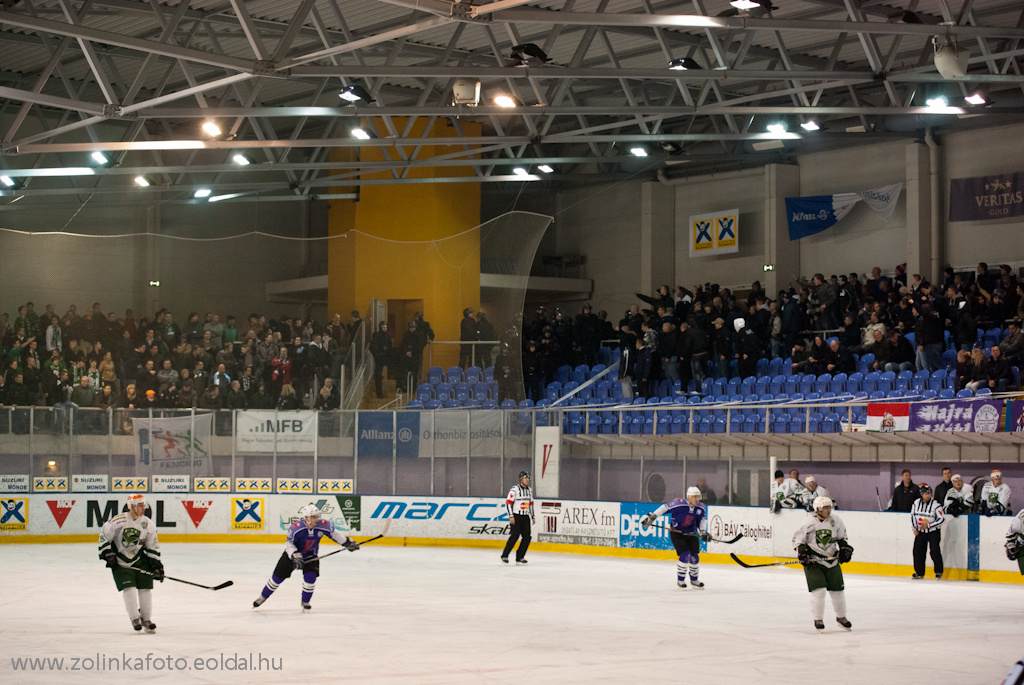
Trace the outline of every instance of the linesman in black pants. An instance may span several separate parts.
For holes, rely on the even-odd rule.
[[[919,579],[924,578],[926,552],[930,549],[936,579],[941,579],[943,572],[943,562],[940,546],[941,527],[944,515],[941,504],[936,500],[932,499],[932,491],[929,485],[922,483],[920,487],[921,496],[912,504],[911,513],[913,530],[915,537],[913,551],[915,572],[912,578]]]
[[[519,475],[519,483],[511,488],[506,499],[506,508],[508,512],[511,526],[510,535],[501,557],[502,562],[507,563],[509,554],[521,536],[522,540],[516,553],[516,564],[526,564],[525,556],[531,540],[531,523],[535,523],[533,494],[530,485],[530,475],[528,471],[522,471]]]

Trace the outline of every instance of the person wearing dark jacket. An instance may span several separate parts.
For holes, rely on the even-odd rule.
[[[530,340],[522,356],[522,365],[525,390],[528,398],[536,402],[543,398],[541,385],[543,376],[542,364],[543,366],[542,355],[538,350],[537,341]]]
[[[372,335],[369,347],[370,352],[374,359],[373,379],[377,398],[383,397],[382,380],[382,374],[385,366],[392,367],[394,363],[393,358],[393,347],[387,323],[383,321],[378,324],[378,330]]]
[[[902,473],[902,482],[895,487],[890,505],[887,511],[902,512],[910,512],[915,501],[920,498],[921,494],[918,484],[912,482],[912,475],[910,469],[904,469]]]
[[[761,345],[755,333],[746,324],[745,319],[737,317],[733,322],[736,333],[736,354],[738,373],[741,378],[755,376],[757,363],[760,357]]]
[[[633,397],[633,381],[636,376],[637,342],[637,337],[631,333],[627,333],[622,339],[620,365],[618,371],[618,379],[621,385],[623,399],[627,401],[632,401]]]
[[[849,349],[841,346],[837,337],[831,337],[828,342],[828,350],[826,353],[826,371],[831,374],[844,373],[853,373],[856,369],[856,363]]]
[[[888,342],[889,344],[889,358],[884,370],[898,373],[914,369],[915,353],[913,346],[907,338],[901,334],[898,329],[893,329],[889,334]]]
[[[477,324],[473,317],[473,310],[470,306],[463,310],[463,317],[460,324],[460,341],[464,342],[471,342],[479,339]],[[469,366],[472,358],[472,351],[473,345],[469,344],[462,344],[460,347],[460,353],[459,366],[464,369]]]
[[[398,364],[400,368],[401,379],[403,383],[407,380],[411,385],[404,390],[410,393],[414,392],[419,382],[420,364],[422,360],[422,349],[419,345],[421,338],[417,330],[417,324],[414,319],[408,322],[407,330],[403,335],[398,351]]]
[[[495,328],[487,319],[485,313],[481,311],[477,313],[477,339],[483,341],[490,341],[483,344],[477,345],[475,362],[477,366],[486,367],[491,366],[492,362],[492,356],[491,352],[497,339],[497,334]]]
[[[661,285],[653,297],[647,296],[638,292],[634,293],[637,298],[652,305],[652,308],[656,311],[658,307],[663,307],[667,310],[669,308],[674,308],[675,302],[671,295],[671,292],[668,285]]]
[[[574,325],[576,338],[579,342],[583,363],[594,367],[598,362],[598,354],[601,342],[601,322],[597,315],[593,314],[591,304],[584,304],[580,314],[576,317]]]
[[[990,351],[990,357],[988,361],[988,387],[994,392],[1005,392],[1013,383],[1013,375],[1010,363],[1002,354],[1001,349],[997,346],[993,346]]]
[[[715,357],[717,368],[717,377],[726,378],[730,377],[731,360],[733,356],[731,331],[724,326],[724,318],[718,317],[712,321],[715,330],[713,344],[713,350]]]
[[[924,303],[918,308],[919,318],[915,327],[915,335],[917,347],[917,356],[916,365],[918,371],[925,370],[931,372],[943,368],[941,355],[943,350],[944,336],[942,324],[937,314],[934,313],[930,304]]]
[[[650,345],[646,345],[643,340],[637,339],[636,343],[637,357],[635,367],[635,377],[637,381],[637,394],[642,397],[647,398],[650,396],[650,388],[651,376],[653,365],[654,341],[652,340]]]

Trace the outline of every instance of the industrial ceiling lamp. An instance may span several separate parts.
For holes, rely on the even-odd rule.
[[[669,62],[669,70],[698,70],[702,68],[694,59],[687,57],[675,59]]]
[[[512,48],[510,57],[514,66],[520,66],[524,67],[529,66],[531,62],[536,62],[543,64],[552,61],[543,50],[535,44],[531,43],[524,43],[526,44],[517,45]]]
[[[374,99],[366,89],[357,85],[350,85],[339,91],[339,97],[349,103],[354,104],[360,102],[367,103],[371,103],[375,101]]]
[[[932,37],[934,52],[933,60],[937,70],[943,78],[948,79],[961,78],[965,76],[970,55],[969,49],[957,47],[956,39],[947,38],[940,43],[940,37]]]
[[[988,104],[988,100],[982,92],[976,92],[972,94],[965,97],[964,100],[969,104],[977,106],[980,106]]]

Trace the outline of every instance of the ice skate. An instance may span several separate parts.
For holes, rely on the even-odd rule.
[[[687,585],[687,584],[685,580],[678,580],[677,583],[678,587],[686,589]]]
[[[690,583],[691,586],[696,589],[703,589],[704,585],[705,584],[695,579],[691,578]]]
[[[253,602],[253,608],[257,608],[263,604],[266,600],[267,598],[261,595],[255,599]]]
[[[139,617],[135,619],[132,619],[132,625],[135,631],[142,631],[142,621]]]
[[[523,559],[516,559],[516,564],[524,564],[528,563],[527,560]]]
[[[814,626],[815,628],[819,633],[824,632],[824,622],[821,620],[815,620],[814,622]]]
[[[143,627],[146,633],[151,634],[156,633],[156,624],[148,619],[142,618],[141,621]]]
[[[501,561],[506,564],[509,563],[508,557],[506,556],[501,556]]]
[[[938,581],[938,579],[942,579],[943,574],[941,572],[935,574],[935,577]]]
[[[912,575],[912,579],[921,579],[925,576],[915,573]]]
[[[836,622],[843,628],[849,632],[852,628],[851,622],[844,617],[837,617]]]
[[[308,613],[311,611],[311,607],[310,603],[306,602],[301,602],[302,613]]]

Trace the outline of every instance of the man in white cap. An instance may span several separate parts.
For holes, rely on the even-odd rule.
[[[121,592],[125,607],[135,631],[140,631],[144,628],[147,633],[155,633],[156,625],[152,621],[152,594],[153,580],[164,581],[164,574],[156,528],[145,514],[146,504],[144,494],[132,493],[127,496],[127,511],[113,517],[102,526],[99,538],[99,556],[111,570],[117,589]]]
[[[971,513],[974,505],[973,490],[971,486],[965,484],[960,474],[954,474],[951,479],[951,486],[946,492],[943,502],[943,510],[955,518],[964,513]]]
[[[831,499],[830,495],[826,488],[817,484],[815,477],[809,474],[804,481],[806,489],[802,496],[803,500],[803,505],[806,510],[810,512],[814,510],[814,500],[819,497],[828,497]],[[833,509],[834,507],[834,499],[833,501]]]
[[[1008,485],[1003,483],[1001,471],[994,469],[991,473],[991,481],[983,486],[980,500],[976,506],[977,512],[987,516],[998,515],[1008,515],[1010,511],[1010,502],[1011,490]]]

